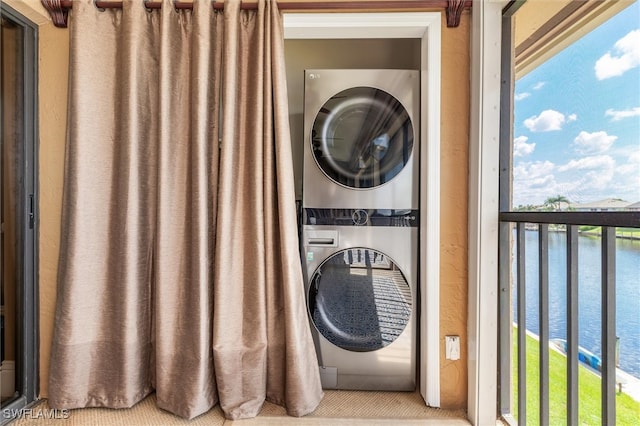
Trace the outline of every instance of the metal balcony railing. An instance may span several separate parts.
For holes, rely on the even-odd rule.
[[[516,363],[517,367],[517,424],[527,424],[527,408],[537,409],[541,425],[549,425],[549,225],[560,226],[566,229],[566,368],[567,375],[566,413],[568,425],[578,425],[578,367],[579,363],[578,322],[579,301],[578,296],[578,230],[581,225],[601,226],[601,283],[600,287],[601,303],[601,420],[604,425],[616,425],[616,275],[616,227],[640,228],[640,212],[634,211],[617,212],[504,212],[500,214],[500,252],[499,373],[499,395],[500,411],[505,418],[514,420],[512,364],[514,347],[513,322],[518,324],[516,337],[517,345]],[[525,260],[528,256],[525,246],[525,227],[538,227],[538,280],[539,376],[539,407],[527,407],[526,364],[526,307]],[[515,283],[511,269],[515,263]],[[514,303],[513,290],[517,296]]]

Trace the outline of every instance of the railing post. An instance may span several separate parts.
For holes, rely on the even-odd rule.
[[[601,334],[602,355],[601,376],[601,397],[602,425],[612,425],[616,424],[615,378],[616,374],[615,355],[616,338],[615,329],[615,310],[616,306],[615,299],[615,241],[616,227],[602,227],[601,268],[601,310]]]
[[[517,333],[518,351],[517,357],[518,361],[518,424],[526,424],[526,283],[525,258],[526,252],[525,247],[526,243],[525,234],[525,223],[517,223],[517,321],[518,329]]]
[[[513,343],[513,315],[512,298],[513,294],[512,269],[512,254],[513,224],[506,222],[500,223],[499,248],[499,315],[498,319],[499,341],[500,350],[498,351],[499,359],[499,411],[502,416],[509,416],[513,414],[513,359],[512,355]]]
[[[578,227],[574,225],[567,225],[566,239],[566,275],[567,279],[566,288],[567,341],[566,345],[567,363],[567,425],[574,426],[578,424],[579,403],[578,392],[578,341],[579,337],[578,322],[578,301]]]
[[[540,426],[548,426],[549,422],[549,287],[549,261],[548,257],[549,245],[548,236],[549,228],[549,224],[539,224],[539,231],[538,251],[539,255],[539,348],[540,353],[539,374],[539,394],[540,392],[539,406]]]

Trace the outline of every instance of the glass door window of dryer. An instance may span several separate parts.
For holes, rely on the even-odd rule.
[[[404,276],[395,263],[380,251],[363,248],[351,248],[336,253],[324,261],[314,273],[309,287],[308,302],[309,312],[315,327],[329,342],[343,349],[356,352],[366,352],[381,349],[395,341],[401,334],[410,320],[412,308],[411,289]]]
[[[414,143],[414,130],[408,113],[399,101],[387,92],[371,87],[353,87],[338,93],[329,99],[320,109],[313,123],[311,140],[314,159],[325,175],[337,183],[350,188],[373,188],[390,181],[399,173],[409,161]]]

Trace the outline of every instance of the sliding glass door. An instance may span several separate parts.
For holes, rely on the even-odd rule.
[[[2,407],[0,421],[4,423],[20,414],[19,410],[34,400],[36,395],[36,341],[37,333],[35,317],[36,307],[35,267],[36,219],[36,158],[35,151],[36,139],[35,100],[37,30],[33,25],[4,4],[1,11],[0,54],[0,144],[1,214],[0,259],[1,263],[0,284],[0,340],[0,402]]]

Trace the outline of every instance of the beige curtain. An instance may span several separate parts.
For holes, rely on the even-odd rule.
[[[209,0],[196,0],[193,11],[174,9],[170,0],[164,0],[161,11],[146,11],[141,1],[125,1],[123,10],[98,11],[91,0],[74,0],[70,28],[71,44],[70,97],[61,252],[48,403],[55,408],[100,407],[129,407],[155,390],[159,407],[190,419],[219,403],[229,419],[257,416],[265,399],[286,407],[290,415],[301,416],[314,410],[322,397],[316,358],[306,316],[297,239],[281,20],[275,1],[260,0],[258,11],[240,11],[239,0],[226,0],[224,13],[214,11]]]

